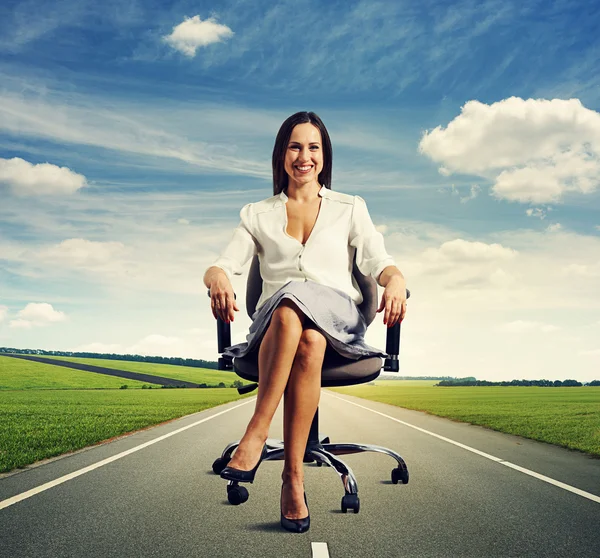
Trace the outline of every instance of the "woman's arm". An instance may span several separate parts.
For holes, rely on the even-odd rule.
[[[206,271],[204,277],[204,285],[210,289],[211,307],[214,318],[219,317],[227,323],[234,320],[234,311],[239,311],[236,302],[231,280],[232,275],[242,275],[242,268],[257,252],[256,242],[252,234],[252,225],[251,204],[247,204],[240,212],[240,223],[234,231],[232,239],[216,261]]]
[[[406,293],[406,285],[405,278],[397,267],[389,265],[385,268],[378,278],[378,283],[385,288],[380,305],[377,311],[378,313],[385,310],[384,319],[384,323],[389,327],[393,327],[398,321],[402,322],[405,316],[407,304]]]
[[[387,252],[384,243],[383,235],[376,229],[372,221],[364,199],[359,196],[354,196],[354,203],[349,234],[349,245],[356,247],[356,265],[363,275],[370,276],[377,280],[386,268],[395,265],[395,261]]]
[[[228,280],[227,276],[223,269],[219,267],[215,266],[210,266],[206,271],[203,280],[206,287],[210,289],[214,280],[221,276]]]
[[[204,282],[206,287],[210,290],[211,304],[211,310],[215,319],[220,318],[226,323],[234,321],[234,311],[239,311],[236,301],[232,285],[224,270],[215,266],[209,267],[204,276]]]
[[[382,234],[377,231],[370,217],[365,201],[359,196],[355,196],[351,228],[349,237],[350,245],[356,246],[356,261],[360,271],[365,275],[369,274],[375,279],[379,285],[385,287],[380,306],[377,312],[385,310],[383,321],[389,327],[394,326],[398,321],[402,321],[406,312],[406,285],[404,277],[400,271],[395,265],[393,258],[386,251]]]
[[[390,265],[385,268],[380,275],[377,282],[381,287],[386,287],[391,278],[398,278],[401,284],[406,288],[406,284],[405,279],[403,275],[399,269],[395,266]]]

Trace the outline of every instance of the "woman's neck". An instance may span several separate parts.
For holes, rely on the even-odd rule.
[[[318,197],[318,192],[320,191],[321,187],[318,182],[301,184],[297,184],[290,180],[288,184],[286,194],[289,199],[303,203],[312,201]]]

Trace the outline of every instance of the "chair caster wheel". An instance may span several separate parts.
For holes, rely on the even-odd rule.
[[[227,495],[229,503],[233,505],[239,505],[247,501],[249,497],[248,491],[245,487],[237,485],[228,485],[227,490]]]
[[[347,494],[342,498],[341,505],[341,509],[343,513],[347,513],[347,509],[353,509],[355,514],[359,512],[360,506],[360,502],[359,497],[355,494]]]
[[[409,475],[408,470],[399,468],[394,468],[391,473],[391,479],[393,484],[398,484],[399,480],[404,484],[408,484],[409,480]]]
[[[230,458],[226,458],[220,457],[214,461],[212,467],[213,472],[218,476],[227,465],[230,460]]]
[[[316,465],[318,466],[316,467],[322,467],[323,463],[321,461],[317,461]]]

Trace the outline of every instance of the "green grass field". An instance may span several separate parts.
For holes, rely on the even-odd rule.
[[[80,449],[123,434],[141,429],[251,395],[240,396],[236,389],[226,388],[191,389],[164,389],[158,385],[47,364],[0,356],[0,474],[41,460]],[[186,370],[179,366],[165,366],[148,363],[133,363],[88,359],[91,364],[119,369],[151,373],[150,369],[157,375],[216,385],[223,382],[228,386],[239,377],[234,373],[195,368]]]
[[[0,474],[41,460],[77,450],[111,438],[252,395],[241,396],[232,388],[186,389],[165,389],[141,382],[57,366],[0,356]],[[497,430],[580,450],[600,456],[600,387],[564,388],[510,387],[434,387],[435,381],[400,381],[378,380],[374,384],[332,389],[335,391],[484,426]],[[230,385],[238,376],[230,372],[148,363],[91,359],[73,359],[96,365],[216,385],[220,382]]]
[[[482,426],[495,430],[582,451],[600,456],[600,387],[545,388],[516,386],[512,387],[434,387],[435,381],[401,381],[377,380],[374,385],[361,385],[342,388],[331,388],[333,391],[410,409],[422,411],[435,415]]]
[[[5,391],[0,396],[0,472],[6,472],[44,459],[80,449],[123,434],[141,429],[249,396],[239,396],[236,389],[226,388],[206,389],[175,389],[125,390],[116,389],[90,390],[77,389],[73,390]]]

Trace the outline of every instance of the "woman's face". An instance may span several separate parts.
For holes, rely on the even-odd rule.
[[[323,155],[321,135],[319,129],[310,123],[297,124],[293,129],[287,148],[285,158],[285,170],[288,174],[290,183],[294,183],[299,186],[306,184],[314,183],[318,184],[318,177],[323,168]]]

